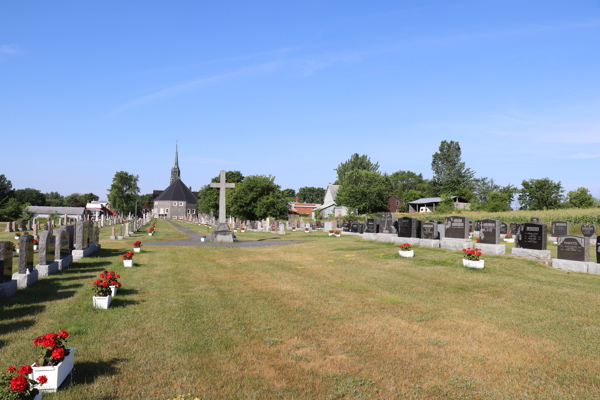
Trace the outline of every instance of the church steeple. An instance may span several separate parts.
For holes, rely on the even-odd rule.
[[[171,172],[171,176],[169,184],[170,185],[175,181],[180,178],[180,171],[178,157],[178,145],[176,142],[176,151],[174,156],[173,165]]]

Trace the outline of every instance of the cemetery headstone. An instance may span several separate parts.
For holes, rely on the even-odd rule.
[[[376,228],[375,219],[371,218],[369,219],[367,219],[367,221],[365,231],[367,233],[377,233]]]
[[[89,235],[89,228],[86,221],[77,221],[75,227],[75,249],[80,250],[87,248],[88,243],[87,243]]]
[[[67,230],[63,227],[55,233],[55,260],[59,260],[65,258],[70,254],[69,247],[69,234]]]
[[[454,216],[450,217],[445,217],[445,238],[463,239],[467,239],[469,236],[468,226],[469,227],[468,221],[469,223],[468,217],[460,216]]]
[[[552,224],[552,236],[554,237],[565,236],[569,235],[569,222],[567,221],[553,221]]]
[[[596,225],[594,224],[583,224],[581,227],[581,234],[585,237],[591,238],[591,237],[595,236],[596,232]]]
[[[414,218],[408,217],[403,217],[398,220],[398,237],[415,238],[421,238],[421,221]]]
[[[359,228],[358,233],[362,234],[364,233],[365,225],[364,223],[360,223],[359,226]]]
[[[541,219],[538,217],[532,217],[531,219],[531,223],[541,224],[539,223],[541,223]]]
[[[513,235],[516,235],[518,233],[519,227],[522,224],[512,223],[510,225],[510,230]]]
[[[0,241],[0,283],[9,282],[12,278],[12,262],[13,258],[12,253],[12,242],[4,241]]]
[[[600,263],[600,236],[597,236],[596,243],[596,262],[599,263]]]
[[[322,223],[322,221],[318,220],[316,222],[316,228],[319,229],[323,228]]]
[[[386,213],[382,213],[379,218],[380,218],[380,232],[386,234],[394,234],[396,233],[396,229],[394,227],[394,223],[396,219],[395,214],[393,214],[388,212]]]
[[[31,272],[33,268],[33,235],[22,235],[20,239],[19,273],[26,274],[28,271]]]
[[[560,259],[575,261],[587,262],[589,258],[588,256],[589,252],[589,238],[578,236],[568,235],[570,236],[562,236],[557,238],[557,258]]]
[[[422,222],[421,225],[421,236],[419,236],[423,239],[434,239],[432,240],[438,239],[438,226],[437,222],[433,221],[435,222]]]
[[[350,228],[350,225],[351,221],[345,220],[343,222],[343,230],[344,232],[348,232]]]
[[[500,222],[500,234],[504,234],[504,235],[508,234],[508,226],[505,222],[501,221]]]
[[[351,232],[358,233],[359,231],[359,222],[357,221],[352,221],[351,228]]]
[[[473,222],[471,221],[469,221],[469,232],[473,232]]]
[[[475,223],[475,231],[480,231],[481,229],[481,220],[476,220]]]
[[[39,257],[41,265],[47,265],[54,262],[55,252],[55,241],[56,237],[52,233],[48,231],[44,231],[40,237]]]
[[[18,222],[18,229],[21,231],[26,231],[27,229],[27,221],[23,219],[20,219]]]
[[[518,231],[516,237],[516,247],[520,248],[536,250],[547,250],[547,226],[544,224],[526,223],[518,225]]]
[[[492,219],[485,219],[481,221],[480,240],[481,243],[492,244],[500,244],[500,221]]]

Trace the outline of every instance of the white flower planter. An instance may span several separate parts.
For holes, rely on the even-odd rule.
[[[140,253],[141,249],[140,247],[134,247],[133,250],[135,253]]]
[[[244,230],[240,230],[241,233],[244,233],[246,231]]]
[[[124,267],[132,267],[134,264],[134,260],[132,259],[130,260],[123,260],[124,264]]]
[[[33,251],[38,250],[38,245],[33,245],[33,250],[35,250]]]
[[[484,267],[484,260],[474,261],[466,259],[463,259],[463,266],[469,267],[472,268],[483,269]]]
[[[333,233],[328,233],[328,236],[333,236]]]
[[[116,296],[116,295],[118,291],[118,289],[116,285],[112,285],[110,286],[111,290],[111,295],[112,297]]]
[[[16,254],[20,254],[20,250],[18,247],[16,250]]]
[[[413,250],[407,251],[399,250],[399,255],[402,257],[410,258],[414,257],[414,252]]]
[[[94,308],[103,309],[108,309],[110,306],[112,302],[112,296],[111,295],[103,297],[99,296],[93,296],[93,306]]]
[[[16,240],[20,240],[20,236],[14,236],[15,241]]]
[[[152,236],[153,234],[152,233],[148,233],[148,236]]]
[[[234,229],[234,233],[237,233],[238,230],[236,229]]]
[[[294,228],[291,230],[294,232],[297,230]]]
[[[341,236],[341,234],[337,234],[334,236],[339,237]]]
[[[45,375],[49,381],[42,385],[36,386],[40,391],[55,392],[72,370],[75,363],[75,358],[76,348],[67,348],[69,351],[69,355],[65,356],[62,362],[55,366],[50,366],[36,367],[35,362],[32,366],[33,372],[29,377],[30,379],[37,380],[38,377]]]
[[[514,243],[515,241],[515,239],[513,238],[508,238],[510,239],[504,238],[504,241],[510,243]]]
[[[305,233],[309,233],[309,231],[308,230],[304,230]]]

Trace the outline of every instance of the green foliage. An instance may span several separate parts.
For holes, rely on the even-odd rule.
[[[275,178],[270,176],[255,175],[246,177],[242,183],[237,184],[228,197],[228,205],[230,215],[246,220],[260,220],[268,217],[283,218],[287,217],[288,208],[288,204],[285,198],[282,194],[279,186],[275,184]]]
[[[14,196],[19,202],[21,204],[29,203],[31,205],[38,206],[42,206],[46,205],[46,199],[43,193],[36,189],[30,188],[24,189],[19,189],[14,192]]]
[[[115,173],[110,190],[109,188],[108,200],[112,208],[123,214],[127,212],[135,212],[135,204],[139,191],[138,183],[139,179],[138,175],[130,174],[124,171],[120,171]]]
[[[423,178],[423,173],[417,174],[411,171],[401,171],[403,170],[392,173],[390,179],[394,186],[393,195],[407,202],[413,201],[424,197],[428,197],[432,195],[431,181]]]
[[[509,195],[508,193],[497,192],[489,193],[489,197],[487,202],[481,206],[481,209],[486,211],[493,212],[510,211],[511,209],[509,205],[510,204]]]
[[[337,194],[336,201],[338,205],[345,206],[352,210],[361,214],[366,213],[371,213],[379,211],[386,211],[388,208],[388,197],[392,190],[392,184],[388,176],[383,176],[376,172],[364,170],[353,170],[348,173],[343,180]]]
[[[50,192],[44,194],[46,201],[46,205],[54,207],[60,207],[64,206],[64,196],[61,195],[57,192]]]
[[[569,191],[567,195],[567,202],[570,207],[579,208],[588,208],[593,207],[597,204],[594,198],[587,188],[581,187],[574,191]]]
[[[300,203],[307,203],[322,204],[327,189],[315,187],[303,187],[299,189],[297,196],[298,195],[300,198]]]
[[[32,204],[26,203],[21,206],[21,214],[20,216],[22,219],[29,220],[33,217],[33,213],[27,208]]]
[[[12,187],[12,182],[6,178],[5,174],[0,174],[0,209],[5,206],[9,199],[14,196],[14,191]]]
[[[296,193],[294,189],[293,189],[287,188],[289,189],[283,189],[282,191],[282,195],[287,198],[294,198],[296,197]]]
[[[211,214],[218,218],[219,216],[219,203],[220,193],[218,188],[213,188],[209,185],[204,185],[198,193],[197,211],[200,213]],[[226,183],[240,183],[244,181],[244,175],[239,171],[226,171]],[[226,189],[226,200],[229,208],[230,194],[233,189]],[[220,175],[219,175],[211,179],[211,183],[220,183]]]
[[[433,191],[436,195],[447,194],[457,195],[470,200],[473,196],[472,191],[474,187],[473,180],[475,172],[470,169],[465,167],[465,163],[461,161],[461,150],[459,142],[443,140],[440,145],[439,151],[432,155],[432,164],[433,176],[432,181]]]
[[[560,181],[556,183],[548,178],[544,178],[542,179],[536,179],[524,180],[519,195],[519,202],[521,206],[521,209],[538,210],[555,209],[560,208],[563,197],[564,190]]]
[[[440,196],[442,200],[441,202],[436,208],[435,212],[439,214],[442,213],[450,213],[454,211],[454,205],[453,201],[452,196],[451,194],[443,194]]]
[[[379,170],[379,163],[372,163],[370,159],[367,155],[362,155],[361,157],[358,153],[354,153],[347,161],[342,163],[336,168],[337,178],[335,184],[340,185],[346,176],[348,174],[352,171],[359,170],[369,171],[377,173]]]
[[[13,197],[8,199],[5,206],[0,210],[0,219],[11,221],[19,218],[22,212],[21,206],[17,199]]]

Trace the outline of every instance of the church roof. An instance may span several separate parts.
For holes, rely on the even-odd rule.
[[[196,204],[197,198],[187,186],[179,179],[177,179],[157,197],[153,201],[186,201],[187,203]]]

